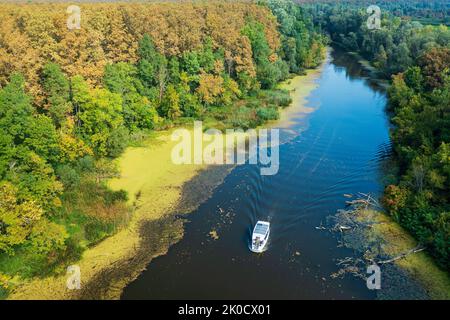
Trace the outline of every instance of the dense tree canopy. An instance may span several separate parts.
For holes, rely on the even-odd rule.
[[[383,11],[380,29],[369,30],[366,23],[368,15],[363,5],[342,1],[338,5],[322,4],[310,4],[307,9],[313,17],[314,23],[328,33],[331,39],[348,50],[356,52],[371,62],[383,77],[392,78],[392,84],[389,90],[389,107],[393,114],[391,119],[394,126],[391,135],[396,158],[399,165],[399,175],[397,183],[386,186],[384,201],[387,210],[422,243],[428,246],[441,265],[448,269],[450,261],[449,245],[450,241],[450,180],[448,163],[450,159],[449,149],[450,137],[449,91],[450,71],[450,30],[445,26],[423,25],[406,17],[396,17],[393,11]],[[404,8],[411,9],[406,3],[399,1]],[[398,9],[396,4],[391,5]]]
[[[287,78],[290,72],[296,73],[319,64],[324,55],[326,38],[316,31],[301,9],[287,1],[271,1],[267,4],[225,2],[221,3],[109,4],[80,4],[82,11],[81,29],[67,30],[65,4],[39,5],[0,5],[0,146],[0,266],[8,270],[0,270],[0,297],[4,280],[17,274],[28,277],[49,272],[60,262],[77,259],[85,248],[114,232],[127,215],[126,194],[109,190],[104,180],[116,174],[111,159],[119,156],[128,145],[151,130],[170,126],[188,117],[199,118],[217,117],[226,126],[252,127],[278,117],[278,107],[290,105],[288,92],[273,89],[278,82]],[[20,267],[21,263],[9,264],[14,255],[18,261],[31,261],[29,267]],[[264,89],[272,89],[261,95]]]
[[[448,19],[448,8],[437,0],[434,8],[420,0],[416,8],[405,1],[375,1],[384,7],[381,30],[368,30],[366,23],[367,17],[366,6],[351,0],[330,4],[325,1],[300,5],[290,0],[269,0],[256,2],[116,4],[80,4],[83,14],[81,30],[68,30],[66,26],[66,5],[0,4],[0,265],[15,255],[44,269],[59,262],[78,259],[84,249],[114,232],[120,217],[127,215],[126,194],[109,190],[104,181],[115,174],[111,159],[119,156],[131,140],[151,130],[171,126],[188,118],[205,119],[215,117],[226,126],[253,127],[278,117],[278,107],[290,105],[289,93],[275,90],[276,84],[290,76],[318,66],[325,56],[325,46],[331,41],[359,54],[371,62],[381,75],[392,80],[389,97],[393,126],[392,139],[400,170],[398,181],[386,187],[384,202],[388,211],[423,243],[429,246],[441,265],[449,267],[450,122],[449,118],[450,84],[450,32],[448,27],[425,25],[415,20],[432,19],[436,22]],[[39,273],[15,269],[7,276],[22,275],[33,276]],[[5,277],[0,269],[0,290]]]

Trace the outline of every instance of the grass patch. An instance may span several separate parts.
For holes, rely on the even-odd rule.
[[[226,127],[241,128],[245,130],[251,128],[255,128],[269,121],[279,119],[280,115],[279,110],[288,106],[292,103],[292,99],[288,90],[280,89],[276,89],[272,90],[261,90],[254,96],[249,96],[238,104],[227,110],[222,110],[218,117],[215,118],[222,121]]]
[[[127,205],[128,197],[127,193],[123,190],[114,191],[108,188],[98,174],[108,177],[116,176],[111,171],[108,173],[111,168],[103,168],[99,171],[105,170],[106,172],[88,173],[82,177],[80,183],[64,193],[62,197],[63,207],[54,215],[54,221],[65,226],[70,236],[83,250],[88,247],[93,245],[116,232],[127,223],[130,217],[130,210]]]
[[[205,131],[211,128],[217,129],[223,132],[227,129],[238,128],[246,130],[251,128],[255,128],[262,125],[268,121],[280,119],[279,110],[288,106],[293,102],[289,91],[284,89],[274,89],[272,90],[261,90],[240,100],[236,101],[229,105],[213,106],[209,107],[203,115],[198,120],[203,120],[203,127]],[[187,124],[192,125],[193,119],[189,118]],[[177,124],[184,124],[177,119]]]
[[[276,107],[268,107],[266,108],[258,108],[256,111],[258,117],[264,121],[275,120],[279,119],[279,113]]]
[[[17,249],[14,255],[10,255],[4,254],[0,255],[0,268],[4,274],[9,275],[19,275],[23,278],[30,278],[38,275],[47,273],[49,269],[46,255],[39,254],[30,250],[26,247],[22,247]]]
[[[292,102],[292,99],[288,90],[282,89],[276,89],[274,90],[263,90],[258,93],[258,100],[261,100],[265,106],[271,105],[275,105],[275,106],[284,108],[289,106]]]

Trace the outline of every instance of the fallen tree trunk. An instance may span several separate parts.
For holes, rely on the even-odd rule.
[[[420,246],[418,246],[407,251],[397,256],[387,260],[384,260],[376,262],[376,264],[385,264],[394,262],[407,256],[411,254],[417,253],[425,250],[425,248],[419,245]]]

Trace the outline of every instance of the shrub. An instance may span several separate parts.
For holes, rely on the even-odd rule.
[[[86,224],[84,227],[85,238],[92,244],[93,244],[101,240],[110,234],[110,230],[108,230],[108,225],[101,221],[96,219],[90,219]]]
[[[114,204],[117,202],[126,202],[128,199],[128,195],[126,191],[124,190],[113,191],[108,189],[106,189],[104,195],[105,204],[110,205]]]
[[[257,100],[251,100],[246,103],[246,107],[252,109],[259,109],[257,108],[261,107],[262,102]]]
[[[77,185],[80,181],[80,176],[78,172],[72,166],[66,165],[57,166],[56,173],[60,180],[63,184],[65,188],[69,188]]]
[[[231,119],[231,125],[236,128],[240,128],[245,130],[250,128],[254,128],[262,123],[260,118],[257,115],[255,110],[245,107],[240,107],[233,115]]]
[[[78,168],[80,172],[89,172],[94,170],[95,166],[95,159],[91,156],[88,155],[78,160],[77,165]]]
[[[267,92],[267,101],[269,104],[273,104],[281,107],[285,107],[289,106],[292,102],[292,98],[290,96],[289,92],[286,90],[276,90],[272,91]]]
[[[108,139],[106,144],[107,148],[107,155],[113,158],[117,157],[124,151],[128,144],[129,138],[129,133],[127,129],[123,127],[121,127],[112,131]]]
[[[279,119],[279,114],[278,110],[274,107],[269,107],[267,108],[258,108],[257,110],[257,114],[260,119],[264,121],[273,120]]]

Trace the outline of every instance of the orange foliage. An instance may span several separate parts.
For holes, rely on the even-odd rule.
[[[185,51],[199,48],[207,37],[211,38],[214,48],[224,48],[228,68],[232,67],[251,76],[255,76],[255,67],[253,63],[251,47],[249,39],[240,33],[248,18],[256,19],[264,25],[267,39],[271,49],[275,52],[281,43],[276,29],[277,21],[268,8],[249,3],[237,3],[229,2],[205,3],[155,3],[139,4],[99,3],[95,4],[79,3],[81,10],[81,30],[68,30],[66,23],[68,16],[66,12],[68,4],[0,4],[0,85],[4,85],[12,72],[19,71],[23,73],[27,81],[27,87],[38,102],[42,99],[42,90],[39,85],[39,73],[43,65],[50,61],[58,63],[69,76],[81,75],[93,85],[100,85],[104,67],[108,63],[121,61],[128,62],[136,62],[138,42],[146,32],[153,38],[156,48],[167,56],[180,55]]]
[[[210,104],[214,103],[217,98],[223,94],[225,90],[224,91],[223,85],[224,81],[222,77],[209,74],[204,74],[200,77],[199,86],[197,91],[204,102]]]

